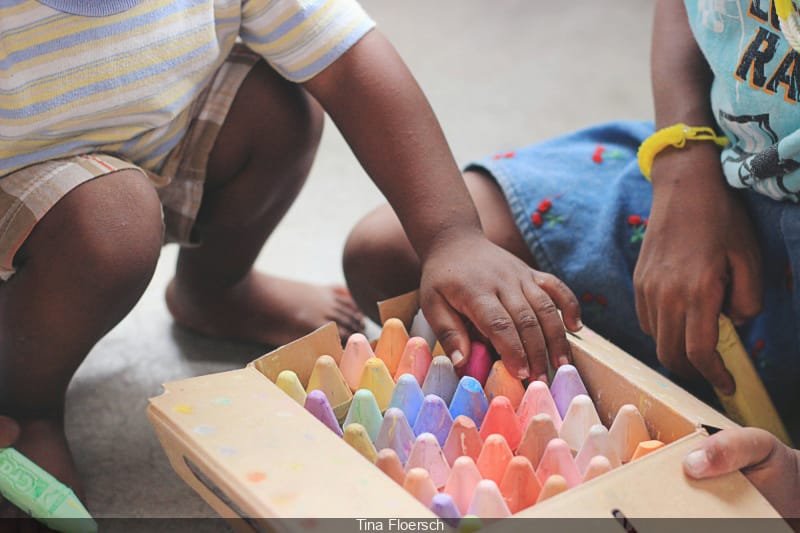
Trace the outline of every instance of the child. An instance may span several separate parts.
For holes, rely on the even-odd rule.
[[[555,361],[570,355],[557,307],[573,329],[579,326],[577,299],[551,276],[534,273],[526,264],[492,244],[482,232],[475,209],[429,105],[399,57],[355,1],[177,0],[13,0],[0,6],[0,47],[4,64],[0,81],[0,270],[5,281],[0,286],[0,414],[14,416],[22,430],[15,446],[32,460],[77,490],[78,480],[63,431],[63,400],[70,378],[93,345],[126,315],[148,285],[164,237],[184,245],[165,298],[176,322],[202,333],[275,345],[285,343],[334,318],[343,336],[361,328],[359,313],[346,291],[274,279],[252,270],[255,257],[300,190],[312,162],[321,132],[323,108],[332,117],[366,170],[394,206],[422,262],[422,305],[448,353],[457,361],[468,355],[467,318],[502,349],[507,363],[520,377],[543,374],[547,346]]]
[[[800,287],[791,281],[800,271],[800,182],[800,122],[800,35],[783,36],[775,8],[769,0],[734,0],[719,2],[660,0],[656,7],[652,54],[656,131],[681,123],[698,129],[699,137],[727,144],[723,150],[709,140],[685,140],[682,125],[655,135],[652,124],[624,122],[603,125],[512,152],[506,152],[469,165],[465,176],[488,237],[535,268],[554,274],[580,296],[585,323],[626,350],[655,367],[659,362],[674,375],[690,379],[701,376],[725,393],[734,392],[735,384],[715,350],[720,312],[732,316],[779,411],[796,437],[800,434]],[[413,288],[420,278],[414,250],[402,240],[394,215],[384,207],[368,215],[349,236],[344,259],[345,273],[354,298],[370,317],[375,314],[371,302]],[[647,139],[642,158],[645,168],[652,162],[652,185],[642,176],[636,156],[640,145]],[[791,3],[783,18],[795,16]],[[670,132],[678,138],[664,141]]]

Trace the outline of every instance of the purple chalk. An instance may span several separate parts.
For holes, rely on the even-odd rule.
[[[375,442],[376,449],[379,450],[386,448],[390,448],[394,450],[403,465],[405,465],[414,443],[417,438],[408,422],[403,411],[398,408],[390,407],[386,411]]]
[[[452,527],[457,527],[459,521],[462,517],[451,495],[444,493],[439,493],[433,496],[430,508],[435,514],[441,518]]]
[[[457,387],[459,379],[451,361],[447,356],[441,355],[433,358],[432,362],[422,386],[422,390],[425,395],[433,394],[440,397],[446,403],[450,402]]]
[[[341,438],[343,433],[330,404],[324,392],[315,389],[309,392],[306,398],[304,405],[305,409],[307,410],[319,420],[333,431]]]
[[[558,368],[553,379],[550,389],[554,402],[562,419],[565,415],[574,397],[580,394],[588,395],[587,390],[576,369],[573,365],[567,364]]]
[[[436,438],[440,446],[443,446],[446,440],[453,423],[453,419],[446,404],[443,399],[433,394],[430,394],[425,397],[417,419],[413,427],[414,433],[418,436],[425,432],[433,434]]]

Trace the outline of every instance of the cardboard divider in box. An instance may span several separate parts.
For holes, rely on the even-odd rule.
[[[331,323],[308,335],[259,358],[242,369],[167,383],[163,394],[150,400],[148,415],[175,471],[224,518],[231,518],[233,527],[242,531],[330,529],[331,523],[273,519],[351,518],[370,517],[434,519],[435,515],[273,384],[280,370],[293,370],[305,386],[317,357],[328,354],[338,362],[343,353],[336,326]],[[518,517],[577,517],[610,518],[615,511],[633,521],[646,518],[780,518],[744,476],[737,472],[713,480],[693,481],[683,477],[681,459],[707,435],[704,426],[719,428],[735,427],[734,423],[585,327],[578,335],[570,335],[575,363],[604,423],[608,425],[621,404],[636,404],[645,419],[652,437],[668,444],[659,450],[514,515]],[[380,303],[382,317],[395,316],[409,325],[418,305],[414,293]],[[530,528],[526,521],[509,520],[484,527],[486,531]],[[775,531],[790,531],[782,520],[770,520],[765,527]],[[647,531],[655,525],[648,522],[636,530]],[[339,415],[348,407],[336,406]]]

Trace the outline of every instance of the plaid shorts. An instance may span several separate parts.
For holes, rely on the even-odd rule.
[[[29,166],[0,178],[0,280],[8,280],[15,272],[14,257],[35,226],[57,202],[74,188],[92,179],[125,169],[137,170],[147,175],[161,199],[165,229],[164,241],[187,245],[196,244],[192,237],[193,226],[201,203],[208,159],[228,112],[243,81],[261,56],[238,44],[215,74],[208,86],[193,103],[190,110],[191,120],[179,144],[171,151],[158,173],[140,167],[115,155],[100,153],[82,154],[46,161]]]

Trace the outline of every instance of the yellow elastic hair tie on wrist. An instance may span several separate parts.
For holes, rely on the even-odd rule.
[[[679,123],[657,131],[642,142],[638,150],[637,156],[640,169],[645,178],[649,181],[655,156],[669,146],[683,148],[688,140],[710,140],[722,147],[728,145],[728,139],[717,135],[711,127],[691,127],[683,123]]]

